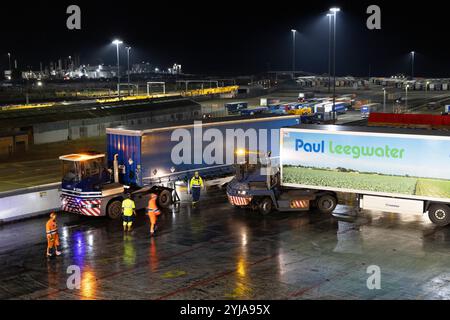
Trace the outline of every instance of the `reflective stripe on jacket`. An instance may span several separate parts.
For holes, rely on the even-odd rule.
[[[199,176],[197,179],[195,176],[191,179],[190,184],[190,188],[203,188],[204,185],[203,182],[202,178]]]
[[[46,234],[49,235],[57,234],[58,230],[56,222],[51,219],[46,223]]]

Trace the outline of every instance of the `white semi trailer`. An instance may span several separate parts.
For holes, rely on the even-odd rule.
[[[429,130],[393,129],[365,127],[321,126],[298,126],[281,130],[280,162],[281,172],[281,187],[286,188],[297,188],[358,194],[360,208],[398,213],[417,214],[428,213],[432,222],[439,225],[450,225],[450,132]]]
[[[444,226],[450,223],[450,132],[441,131],[364,127],[356,127],[308,125],[281,128],[280,137],[280,152],[279,167],[261,170],[264,165],[255,166],[244,163],[239,169],[235,178],[228,186],[227,191],[230,203],[235,206],[256,209],[265,215],[273,210],[282,211],[308,210],[314,208],[325,213],[333,211],[336,206],[338,193],[351,193],[357,195],[359,208],[397,213],[414,214],[428,213],[430,220],[437,225]]]

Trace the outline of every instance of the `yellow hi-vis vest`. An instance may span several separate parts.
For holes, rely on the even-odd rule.
[[[190,185],[191,190],[193,187],[198,187],[203,188],[204,184],[203,186],[203,181],[201,177],[199,176],[197,179],[195,176],[191,179],[190,184]]]
[[[123,199],[122,205],[123,211],[125,216],[132,216],[133,214],[133,209],[135,209],[135,204],[133,200],[129,199],[125,199],[124,201]]]

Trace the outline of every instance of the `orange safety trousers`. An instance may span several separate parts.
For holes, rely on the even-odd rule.
[[[150,217],[150,231],[153,232],[154,232],[154,227],[157,221],[157,216],[160,215],[160,212],[156,202],[157,197],[155,196],[157,195],[152,194],[149,200],[148,205],[148,210],[147,208],[149,219]]]
[[[56,247],[60,245],[59,239],[59,235],[56,233],[57,234],[48,235],[47,238],[48,248],[52,248]]]
[[[56,222],[52,220],[49,220],[46,224],[46,230],[47,238],[48,248],[52,248],[55,247],[55,248],[60,245],[59,240],[58,230]]]

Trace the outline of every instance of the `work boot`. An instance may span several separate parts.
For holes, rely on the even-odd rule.
[[[48,257],[52,257],[53,255],[52,254],[47,252],[46,255]]]
[[[60,256],[62,253],[63,252],[57,251],[54,253],[58,256]]]

